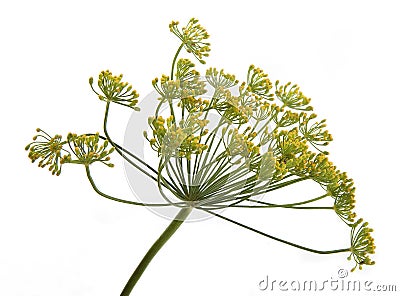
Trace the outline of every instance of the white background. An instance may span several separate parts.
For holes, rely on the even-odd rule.
[[[1,186],[0,197],[0,296],[60,296],[119,295],[135,266],[169,222],[144,209],[116,203],[98,197],[92,190],[81,167],[66,166],[61,176],[56,177],[30,163],[24,150],[38,126],[51,133],[88,132],[101,131],[104,106],[91,92],[87,80],[105,68],[124,75],[143,96],[151,91],[151,79],[168,71],[179,41],[167,30],[170,20],[179,20],[184,24],[191,16],[198,17],[211,35],[212,49],[208,64],[235,74],[243,80],[249,64],[253,63],[269,72],[272,80],[293,81],[301,85],[304,93],[312,98],[312,103],[320,117],[326,118],[335,141],[330,145],[331,158],[339,168],[354,178],[357,188],[357,212],[372,224],[377,247],[376,265],[350,275],[349,279],[369,280],[383,284],[400,284],[396,275],[399,262],[398,254],[399,164],[398,130],[400,49],[399,36],[400,20],[396,1],[159,1],[2,1],[0,7]],[[279,280],[335,280],[339,268],[349,269],[354,265],[346,260],[347,254],[315,255],[275,242],[221,220],[212,219],[204,222],[185,224],[158,254],[138,284],[133,295],[268,295],[257,288],[258,283],[267,276]],[[257,211],[243,209],[226,214],[267,232],[314,248],[327,249],[348,247],[348,231],[334,214],[268,209]],[[116,169],[95,167],[95,177],[104,191],[127,197],[131,196],[120,160],[115,157]],[[129,110],[115,107],[110,115],[111,131],[117,140],[122,141],[125,127],[130,115]],[[309,195],[305,188],[286,192],[291,200]],[[350,295],[335,291],[334,295]],[[289,291],[276,294],[289,295]]]

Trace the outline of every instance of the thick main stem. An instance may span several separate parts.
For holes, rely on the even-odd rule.
[[[191,206],[186,208],[182,208],[174,219],[152,246],[148,251],[133,273],[122,292],[121,291],[121,296],[129,296],[132,290],[151,261],[158,252],[169,239],[176,231],[184,221],[188,217],[192,210]]]

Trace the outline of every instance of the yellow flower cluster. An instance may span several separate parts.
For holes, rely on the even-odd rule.
[[[238,84],[238,80],[236,80],[235,75],[229,74],[230,73],[225,73],[223,69],[222,68],[219,72],[216,68],[210,68],[206,70],[206,79],[210,85],[216,89],[216,90],[229,88],[234,86]]]
[[[194,64],[188,59],[180,59],[177,64],[176,80],[179,81],[180,88],[180,92],[179,96],[182,101],[190,97],[194,97],[205,94],[207,92],[206,88],[206,84],[200,77],[198,72],[194,69]]]
[[[51,171],[53,175],[60,175],[61,171],[62,162],[62,158],[61,154],[63,145],[67,142],[62,141],[62,135],[56,135],[52,137],[44,131],[39,128],[35,129],[39,133],[33,137],[34,142],[28,144],[25,148],[25,150],[29,150],[28,156],[34,164],[36,160],[40,159],[38,166],[42,168],[49,166],[49,171]]]
[[[282,108],[279,106],[273,103],[268,102],[264,100],[265,101],[261,101],[257,102],[256,106],[255,111],[253,114],[253,118],[258,121],[272,120],[277,121],[276,117],[280,113],[278,112],[282,112]]]
[[[268,77],[268,74],[264,73],[264,71],[259,68],[257,68],[253,65],[250,65],[247,76],[247,86],[248,84],[247,90],[255,94],[257,98],[260,98],[269,100],[273,100],[273,94],[269,94],[270,89],[272,88],[272,84]]]
[[[185,81],[192,80],[197,77],[199,77],[200,73],[194,69],[195,65],[195,64],[188,59],[179,59],[177,63],[176,70],[176,80],[178,80],[182,82]]]
[[[100,162],[110,167],[115,166],[111,163],[109,163],[110,158],[109,156],[116,148],[112,147],[108,150],[106,149],[108,145],[108,140],[104,141],[103,144],[99,144],[99,132],[94,135],[77,135],[72,133],[68,133],[67,140],[73,149],[71,150],[77,159],[72,159],[70,155],[62,161],[66,162],[82,164],[87,166],[95,162]]]
[[[281,152],[275,155],[280,155],[275,166],[276,171],[274,178],[278,180],[281,179],[288,173],[302,177],[307,177],[317,182],[326,189],[328,195],[335,199],[334,205],[334,209],[340,218],[348,224],[353,222],[356,215],[353,211],[355,200],[353,180],[348,178],[347,174],[336,169],[332,162],[328,160],[327,156],[323,153],[316,154],[308,150],[304,142],[296,133],[293,129],[290,133],[283,132],[280,140],[276,142],[281,146],[274,148]]]
[[[225,119],[234,124],[243,124],[248,122],[253,115],[253,111],[254,105],[243,101],[242,97],[238,96],[234,96],[229,90],[225,89],[224,91],[219,92],[215,98],[215,102],[214,107],[221,115]]]
[[[354,271],[358,266],[361,270],[363,265],[373,265],[376,263],[370,259],[369,255],[375,253],[375,247],[374,240],[371,235],[371,232],[373,232],[373,229],[368,227],[368,222],[363,222],[363,219],[359,219],[352,227],[351,236],[351,247],[350,249],[351,253],[347,260],[351,260],[352,257],[356,262],[356,266],[350,271]]]
[[[254,144],[252,140],[257,134],[254,132],[250,134],[246,133],[246,129],[244,133],[240,133],[237,128],[232,128],[227,131],[227,133],[225,129],[223,132],[226,136],[225,144],[226,146],[226,153],[229,157],[233,157],[238,156],[245,158],[246,161],[251,161],[251,159],[260,154],[260,147]]]
[[[290,110],[285,110],[280,118],[277,117],[279,116],[273,117],[273,118],[278,127],[287,127],[292,125],[298,122],[299,120],[299,114]],[[281,113],[283,109],[284,108],[280,108]]]
[[[199,24],[197,19],[191,18],[186,26],[181,29],[178,28],[179,22],[173,21],[169,24],[170,31],[180,39],[185,47],[188,53],[193,53],[197,60],[203,64],[206,62],[202,59],[209,56],[210,47],[210,43],[203,41],[209,38],[209,35],[205,29]]]
[[[315,122],[310,125],[310,120],[316,119],[317,115],[313,113],[308,115],[302,111],[299,118],[299,130],[308,141],[317,149],[316,145],[321,146],[325,146],[329,144],[333,139],[332,135],[325,129],[326,125],[326,120],[324,119],[319,122]]]
[[[170,80],[168,76],[164,75],[162,75],[161,79],[156,78],[152,81],[152,85],[161,96],[161,100],[171,102],[173,100],[181,97],[181,92],[180,81],[178,80]]]
[[[162,116],[154,117],[150,117],[148,121],[153,133],[153,138],[149,139],[147,132],[144,132],[144,135],[149,142],[153,150],[157,151],[159,155],[161,155],[167,158],[174,157],[185,157],[190,160],[192,154],[201,154],[207,147],[207,145],[200,143],[201,137],[207,134],[208,130],[203,128],[207,124],[207,120],[199,120],[200,113],[189,117],[186,121],[180,121],[178,126],[174,121],[174,117],[170,116],[166,121]],[[201,129],[202,129],[199,135],[193,135]]]
[[[355,204],[355,189],[353,180],[349,178],[345,172],[337,171],[336,175],[336,179],[326,186],[327,193],[335,199],[334,208],[335,211],[340,218],[348,224],[353,222],[356,215],[353,211]]]
[[[275,155],[277,155],[280,162],[287,162],[287,161],[295,158],[302,153],[308,150],[307,141],[302,137],[298,133],[298,128],[294,128],[289,131],[285,130],[279,131],[274,139],[275,141],[273,148]]]
[[[201,112],[208,108],[210,103],[209,100],[206,100],[199,97],[191,96],[185,96],[187,97],[182,97],[179,103],[178,102],[178,107],[182,107],[189,111],[190,112],[194,112],[199,111]]]
[[[141,110],[137,106],[139,94],[126,82],[122,82],[123,75],[114,76],[109,70],[100,72],[98,79],[98,86],[102,93],[100,93],[95,90],[93,86],[93,80],[92,76],[89,80],[89,83],[93,91],[97,94],[99,99],[108,102],[113,102],[125,106],[132,108],[136,111]]]
[[[286,83],[284,86],[280,85],[279,87],[279,81],[276,81],[275,86],[276,89],[275,94],[278,99],[282,102],[284,107],[287,106],[290,108],[302,111],[311,111],[314,109],[310,106],[306,106],[310,103],[311,99],[307,97],[301,92],[299,87],[296,84],[291,86],[291,82]]]

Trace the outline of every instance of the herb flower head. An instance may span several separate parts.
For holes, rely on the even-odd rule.
[[[61,135],[56,135],[52,137],[47,133],[39,128],[35,130],[39,133],[33,137],[34,142],[30,143],[24,148],[29,151],[28,157],[34,162],[39,159],[40,159],[38,166],[43,168],[49,165],[49,171],[51,171],[53,175],[60,175],[63,161],[63,158],[67,156],[64,152],[68,152],[63,149],[64,142]],[[61,155],[64,153],[64,156]]]
[[[375,247],[374,240],[371,235],[371,232],[373,232],[373,229],[368,227],[368,222],[363,222],[363,219],[359,219],[352,227],[351,236],[351,247],[350,249],[351,253],[347,260],[355,259],[356,265],[352,270],[353,272],[358,266],[361,270],[363,265],[373,265],[376,263],[370,259],[369,255],[375,253]]]
[[[68,144],[70,145],[72,152],[76,157],[76,160],[71,160],[71,157],[68,157],[65,162],[77,163],[87,166],[95,162],[99,162],[111,167],[115,166],[111,163],[109,163],[110,158],[109,155],[115,150],[114,146],[107,150],[108,142],[106,139],[101,145],[100,142],[99,133],[92,135],[80,135],[69,133],[67,137]]]
[[[199,23],[197,19],[191,18],[186,26],[180,29],[178,28],[179,22],[175,21],[172,21],[169,26],[171,32],[179,38],[182,42],[182,44],[188,52],[193,54],[198,61],[203,64],[205,63],[202,57],[208,57],[210,49],[210,43],[203,41],[209,38],[209,34],[207,32]]]
[[[209,34],[193,17],[185,27],[179,28],[176,21],[169,25],[170,30],[181,42],[172,61],[171,73],[154,79],[151,83],[158,94],[157,106],[147,121],[149,127],[142,133],[148,142],[153,156],[157,160],[155,168],[125,147],[116,143],[107,131],[110,105],[119,104],[140,112],[138,105],[138,94],[129,83],[122,81],[123,75],[114,76],[109,70],[100,72],[95,90],[93,77],[89,79],[90,86],[99,99],[106,102],[103,124],[104,135],[96,133],[78,135],[70,132],[64,141],[59,134],[52,137],[41,129],[26,148],[29,158],[34,162],[40,159],[39,167],[47,167],[54,175],[60,175],[62,164],[78,164],[84,167],[88,180],[96,192],[107,199],[131,205],[180,209],[178,214],[142,260],[122,292],[121,296],[128,296],[154,255],[173,234],[193,210],[217,217],[263,236],[303,250],[320,254],[350,252],[349,260],[353,259],[358,267],[375,264],[370,258],[376,249],[371,235],[372,229],[360,219],[355,222],[355,189],[353,180],[346,173],[339,170],[328,157],[327,147],[332,140],[325,119],[318,119],[310,104],[311,99],[302,92],[297,84],[276,82],[272,83],[267,72],[251,64],[241,82],[237,76],[216,68],[208,68],[202,76],[193,61],[188,58],[179,58],[182,47],[203,65],[210,51]],[[225,208],[264,209],[329,210],[348,226],[351,237],[350,245],[341,249],[322,251],[303,246],[268,234],[222,215],[220,210]],[[152,181],[161,203],[143,203],[115,197],[100,191],[91,175],[90,166],[95,163],[101,163],[111,167],[110,156],[114,151],[130,165]],[[274,191],[302,182],[314,182],[320,190],[319,196],[291,203],[274,203],[266,201]],[[323,199],[329,206],[311,205]]]
[[[98,86],[101,92],[98,92],[94,89],[93,84],[94,81],[92,77],[88,80],[93,91],[97,94],[99,99],[107,102],[111,102],[132,108],[136,111],[140,110],[137,106],[139,94],[126,82],[122,82],[123,75],[121,74],[117,76],[113,75],[109,70],[105,70],[100,73],[98,79]]]

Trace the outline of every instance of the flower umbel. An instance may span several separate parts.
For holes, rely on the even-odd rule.
[[[52,137],[47,133],[39,128],[35,130],[39,133],[33,137],[34,142],[28,144],[24,149],[29,151],[28,157],[34,162],[39,159],[40,159],[38,166],[43,168],[49,165],[49,171],[51,171],[53,175],[60,175],[61,171],[63,157],[62,152],[68,152],[63,149],[63,145],[67,142],[62,141],[62,135],[56,135]],[[64,155],[67,156],[67,154]]]
[[[194,69],[194,63],[187,59],[180,59],[177,64],[176,74],[176,78],[178,82],[179,80],[181,90],[180,97],[182,101],[190,97],[194,98],[195,97],[206,93],[205,85],[206,86],[205,82],[201,80],[199,72]]]
[[[206,72],[206,78],[210,85],[216,89],[217,90],[230,88],[238,84],[238,79],[237,81],[235,75],[230,75],[232,74],[226,73],[222,68],[219,72],[216,68],[209,68]]]
[[[109,163],[110,158],[109,156],[116,148],[112,147],[108,150],[106,149],[109,144],[107,140],[100,144],[99,132],[94,135],[78,135],[71,133],[69,133],[67,139],[73,153],[77,159],[72,159],[69,156],[64,162],[74,163],[78,163],[87,166],[95,162],[100,162],[110,167],[115,166],[111,163]]]
[[[368,227],[368,222],[363,223],[363,219],[359,219],[352,227],[351,236],[351,254],[348,258],[348,260],[354,259],[357,265],[350,271],[354,271],[358,266],[361,270],[363,265],[373,265],[376,263],[370,259],[369,255],[375,253],[375,247],[374,240],[371,236],[371,232],[373,232],[373,229]]]
[[[98,79],[98,86],[102,93],[98,93],[93,87],[93,80],[92,76],[89,80],[89,83],[93,91],[97,94],[99,99],[108,102],[113,102],[125,106],[132,108],[136,111],[141,110],[137,106],[139,94],[126,82],[122,82],[123,75],[115,76],[108,70],[100,72]]]
[[[257,97],[269,100],[273,100],[273,94],[269,94],[270,89],[272,88],[272,84],[270,80],[268,78],[268,74],[264,73],[263,69],[257,68],[253,65],[252,64],[249,68],[247,76],[247,80],[248,90],[249,91],[257,95]]]
[[[169,26],[171,32],[179,38],[183,43],[188,53],[192,53],[200,63],[205,64],[203,58],[209,56],[210,47],[210,43],[203,41],[209,38],[209,35],[205,29],[199,24],[197,19],[193,18],[189,20],[187,25],[180,30],[179,31],[178,25],[180,23],[176,21],[172,21]]]
[[[316,118],[318,116],[314,113],[307,115],[305,112],[301,113],[299,118],[300,120],[299,129],[300,131],[308,141],[313,146],[320,151],[321,150],[315,146],[326,146],[333,140],[332,136],[328,131],[323,129],[327,126],[325,125],[326,120],[324,119],[319,122],[315,122],[310,125],[310,121]]]
[[[302,111],[311,111],[314,109],[308,105],[310,103],[311,99],[307,97],[301,92],[299,87],[296,84],[292,86],[290,81],[283,86],[279,85],[279,81],[276,81],[275,85],[276,89],[275,94],[278,99],[285,105],[282,106],[287,106],[290,108]]]

